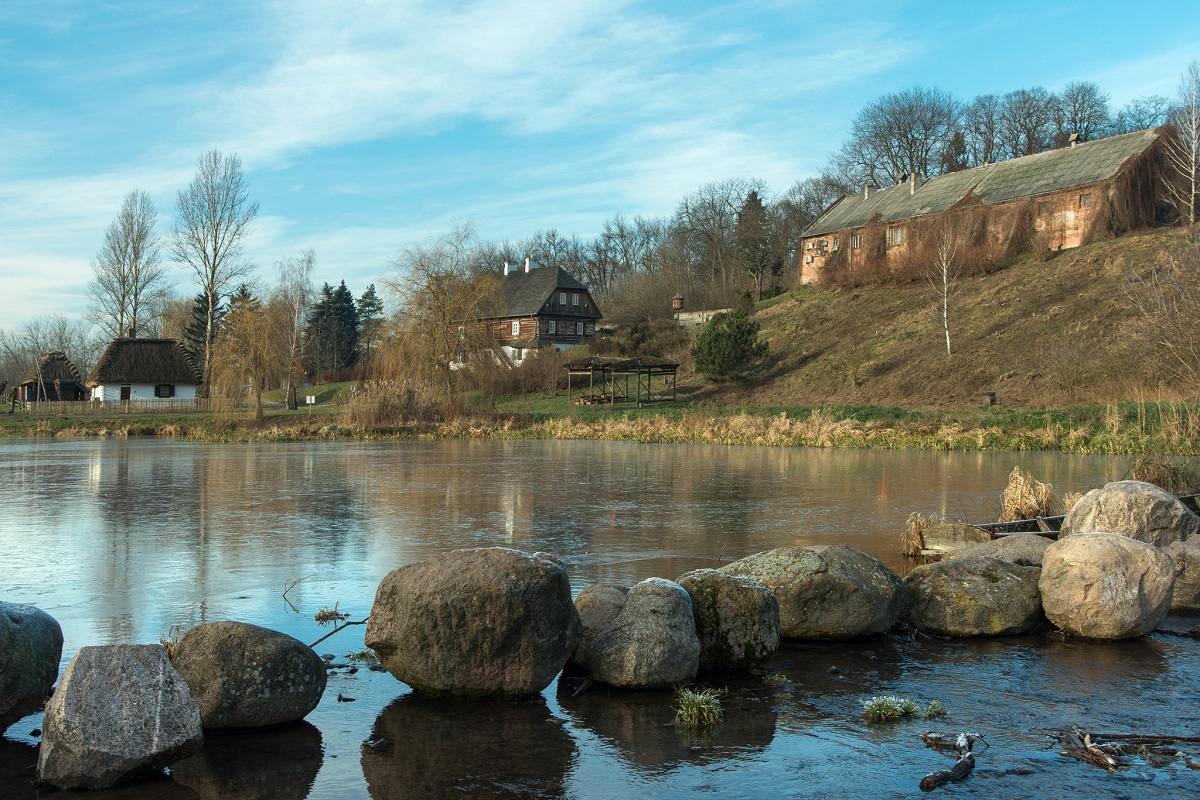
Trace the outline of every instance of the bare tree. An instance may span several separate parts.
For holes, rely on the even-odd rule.
[[[1174,134],[1166,143],[1166,157],[1170,178],[1166,181],[1168,197],[1180,217],[1189,227],[1189,236],[1193,235],[1197,214],[1197,202],[1200,197],[1200,62],[1192,60],[1181,79],[1179,89],[1178,104],[1171,115],[1171,123],[1175,129]]]
[[[254,401],[254,420],[263,420],[263,392],[283,380],[291,370],[291,363],[287,357],[290,344],[291,309],[275,298],[265,305],[248,291],[233,298],[230,309],[223,322],[213,349],[212,383],[218,394],[231,401],[236,408],[247,388]]]
[[[1001,142],[1001,99],[994,94],[976,96],[965,108],[963,114],[963,132],[967,147],[969,163],[975,167],[1001,160],[1005,157]]]
[[[286,322],[286,349],[281,355],[286,366],[286,402],[289,409],[296,410],[297,406],[295,378],[298,365],[303,354],[304,332],[313,290],[312,275],[315,268],[315,252],[309,247],[296,256],[288,257],[277,262],[279,284],[271,303]]]
[[[150,196],[138,189],[125,196],[121,209],[106,231],[103,245],[92,262],[94,276],[87,289],[89,300],[88,318],[99,325],[108,338],[135,337],[156,317],[166,297],[167,272],[162,264],[160,238],[155,231],[157,212]]]
[[[931,290],[931,304],[941,320],[948,357],[952,355],[951,340],[951,303],[957,292],[957,280],[959,273],[959,264],[957,256],[958,244],[952,220],[946,219],[935,230],[932,242],[932,257],[926,276],[927,283]]]
[[[1079,141],[1089,141],[1103,136],[1110,126],[1111,120],[1108,102],[1108,95],[1101,91],[1098,85],[1092,82],[1074,81],[1066,85],[1057,95],[1056,109],[1059,145],[1065,144],[1065,138],[1077,133]]]
[[[747,195],[752,191],[763,192],[765,187],[761,180],[730,179],[723,181],[706,184],[683,198],[679,204],[672,222],[680,239],[674,247],[674,255],[681,260],[678,266],[684,269],[692,279],[713,290],[722,290],[735,286],[738,280],[739,267],[734,257],[734,235],[738,214]]]
[[[1001,103],[1000,114],[1001,141],[1012,157],[1028,156],[1051,148],[1057,112],[1057,98],[1041,86],[1030,89],[1020,89],[1005,95]]]
[[[31,321],[12,331],[0,331],[0,381],[12,386],[24,380],[34,368],[37,359],[40,355],[51,352],[63,352],[79,370],[82,377],[86,378],[107,343],[95,335],[92,326],[83,321],[60,315],[53,315]]]
[[[1138,313],[1146,337],[1164,356],[1163,362],[1177,380],[1188,387],[1187,392],[1192,397],[1200,387],[1200,292],[1196,278],[1200,271],[1200,243],[1193,241],[1170,254],[1165,264],[1153,261],[1139,273],[1132,267],[1127,274],[1127,295]]]
[[[1110,129],[1110,135],[1122,134],[1157,127],[1165,123],[1170,113],[1171,103],[1169,98],[1159,95],[1149,95],[1133,99],[1120,109],[1114,117]]]
[[[176,202],[176,222],[170,238],[170,252],[174,260],[191,268],[207,305],[203,348],[202,369],[205,382],[209,380],[216,329],[216,318],[222,295],[251,272],[252,266],[243,256],[244,241],[259,210],[258,202],[249,202],[241,160],[236,154],[225,155],[215,149],[205,153],[198,159],[195,179],[179,193]]]
[[[933,87],[917,87],[882,96],[862,109],[853,122],[850,139],[834,159],[846,162],[838,169],[847,175],[861,174],[870,184],[886,186],[898,181],[901,176],[912,174],[927,176],[939,174],[941,157],[950,146],[960,115],[960,104],[949,92]]]

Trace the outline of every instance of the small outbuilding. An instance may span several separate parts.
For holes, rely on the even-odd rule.
[[[135,339],[122,338],[113,341],[98,361],[86,384],[92,389],[92,399],[97,402],[195,400],[202,378],[193,358],[179,341],[167,339]]]
[[[56,351],[40,355],[28,378],[16,387],[18,402],[50,402],[87,400],[90,392],[83,381],[78,369],[63,352]]]

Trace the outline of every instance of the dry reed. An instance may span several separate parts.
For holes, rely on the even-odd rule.
[[[1061,502],[1054,493],[1050,484],[1043,483],[1032,476],[1024,472],[1018,467],[1014,467],[1001,498],[1002,507],[1000,521],[1012,521],[1059,514],[1062,508]]]

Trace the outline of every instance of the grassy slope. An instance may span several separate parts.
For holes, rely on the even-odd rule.
[[[1155,231],[1065,251],[1044,262],[1028,256],[990,275],[960,279],[951,312],[952,355],[947,357],[939,313],[930,305],[932,290],[921,281],[853,289],[807,287],[763,305],[756,315],[772,353],[758,380],[750,387],[697,387],[690,396],[717,405],[867,404],[911,408],[968,408],[982,404],[984,392],[996,392],[999,405],[1011,408],[1053,408],[1128,400],[1173,399],[1177,394],[1137,330],[1140,323],[1123,289],[1128,268],[1160,260],[1179,239],[1178,231]]]

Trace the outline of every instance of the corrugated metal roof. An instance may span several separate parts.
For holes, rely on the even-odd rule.
[[[1097,182],[1113,177],[1128,159],[1145,151],[1158,137],[1153,128],[1089,142],[931,178],[912,192],[908,183],[871,191],[870,198],[860,193],[842,199],[804,231],[803,236],[809,237],[863,226],[878,212],[881,221],[890,222],[944,211],[973,192],[983,203],[999,203],[1023,197],[1030,197]]]

